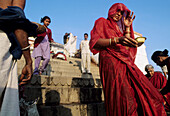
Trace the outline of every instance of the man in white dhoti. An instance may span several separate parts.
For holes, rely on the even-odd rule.
[[[0,116],[19,116],[19,104],[18,89],[18,85],[17,68],[16,61],[12,60],[13,56],[11,55],[9,51],[11,44],[7,36],[4,32],[0,30],[0,39],[1,43],[0,48],[1,49],[0,56],[0,101]]]
[[[91,74],[90,70],[90,66],[91,62],[90,55],[89,40],[86,39],[88,39],[88,35],[86,32],[84,35],[84,40],[82,40],[80,45],[81,53],[81,69],[82,73],[86,73],[86,72],[90,74]],[[87,63],[87,70],[85,70],[86,65]]]
[[[0,39],[1,43],[0,48],[1,49],[0,56],[0,116],[19,116],[20,114],[19,109],[18,80],[16,64],[16,60],[13,59],[19,59],[23,52],[26,64],[23,68],[20,80],[20,85],[26,84],[31,78],[32,72],[32,60],[30,54],[29,46],[28,41],[28,35],[35,34],[33,31],[35,31],[37,27],[37,26],[31,23],[25,16],[23,10],[25,6],[25,0],[0,0]],[[26,79],[23,78],[26,76]]]

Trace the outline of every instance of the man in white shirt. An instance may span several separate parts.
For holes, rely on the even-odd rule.
[[[81,67],[82,73],[86,73],[85,67],[87,62],[87,67],[86,70],[87,68],[87,73],[90,74],[91,74],[90,70],[90,66],[91,62],[90,55],[89,42],[90,41],[86,39],[88,39],[88,35],[86,32],[84,35],[84,40],[82,40],[80,45],[81,53],[81,60],[82,58],[81,63]]]

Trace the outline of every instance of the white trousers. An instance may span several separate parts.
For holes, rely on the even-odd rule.
[[[82,53],[81,56],[81,67],[82,73],[85,73],[86,72],[85,68],[87,63],[87,72],[90,73],[90,63],[91,65],[90,53]]]
[[[9,47],[10,49],[11,44],[7,36],[4,32],[0,30],[0,43],[1,41],[0,50],[1,50],[0,53],[0,116],[19,116],[20,114],[19,107],[19,103],[18,86],[18,81],[17,70],[17,66],[16,61],[14,61],[12,60],[12,56],[9,52]]]

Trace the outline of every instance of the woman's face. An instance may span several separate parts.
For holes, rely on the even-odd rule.
[[[160,56],[158,56],[156,62],[155,63],[160,66],[163,66],[164,65],[163,61],[164,61],[162,57]]]
[[[117,22],[122,18],[124,12],[119,10],[114,14],[113,13],[112,19]]]
[[[151,78],[154,74],[154,69],[152,68],[148,68],[147,73]]]
[[[44,22],[43,22],[46,27],[49,26],[50,22],[50,19],[45,19]]]

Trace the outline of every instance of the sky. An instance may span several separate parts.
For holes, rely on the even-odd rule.
[[[40,23],[40,19],[45,16],[49,16],[51,19],[51,23],[49,27],[52,31],[52,34],[54,41],[63,44],[63,37],[66,32],[70,32],[74,35],[78,36],[77,43],[77,48],[83,39],[84,33],[88,33],[90,38],[90,32],[94,25],[95,20],[101,17],[107,18],[109,8],[115,3],[124,3],[129,9],[133,11],[136,16],[133,25],[134,31],[140,33],[148,39],[145,42],[148,59],[150,64],[152,64],[155,68],[155,70],[162,70],[151,60],[151,56],[154,51],[167,49],[170,50],[170,35],[169,37],[170,31],[170,0],[47,0],[27,0],[25,9],[25,13],[28,19],[31,21]]]

